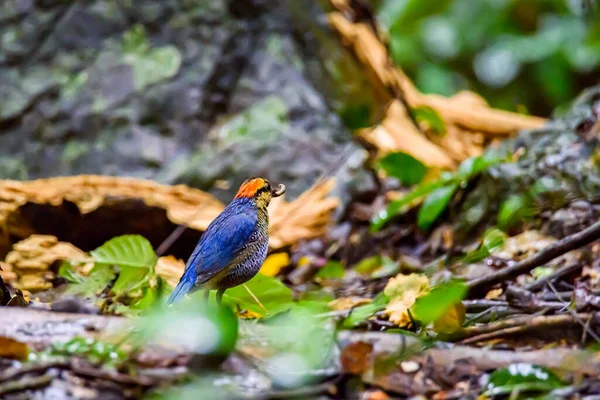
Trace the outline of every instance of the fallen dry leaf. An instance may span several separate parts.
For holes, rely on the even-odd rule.
[[[23,360],[27,359],[29,353],[29,349],[26,344],[10,338],[4,336],[0,336],[0,358],[10,358],[19,360]]]
[[[264,275],[273,277],[277,275],[282,268],[290,264],[290,258],[288,253],[276,253],[268,256],[262,266],[259,272]]]
[[[354,297],[342,297],[344,298],[339,298],[332,301],[328,303],[329,306],[332,310],[337,311],[348,310],[355,307],[362,305],[371,303],[372,299],[368,298]]]
[[[371,355],[373,351],[373,345],[369,343],[358,341],[360,342],[355,342],[348,345],[343,349],[340,355],[340,363],[344,371],[352,374],[359,375],[370,368],[371,360]]]
[[[506,239],[503,245],[491,252],[495,256],[503,259],[512,260],[520,260],[526,258],[535,254],[557,241],[557,239],[553,237],[545,235],[539,231],[535,230],[529,230],[517,235]],[[562,260],[574,263],[581,253],[575,250],[555,259],[552,263],[557,264]]]
[[[429,280],[425,275],[413,273],[409,275],[398,274],[396,277],[390,278],[383,292],[391,299],[386,307],[385,312],[391,322],[399,326],[406,326],[411,322],[407,311],[414,305],[416,299],[429,292]]]

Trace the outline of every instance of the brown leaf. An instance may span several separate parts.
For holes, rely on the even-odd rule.
[[[368,298],[352,297],[342,297],[344,298],[339,298],[332,301],[328,303],[329,307],[333,310],[337,311],[348,310],[355,307],[362,305],[371,303],[372,299]]]
[[[355,342],[346,346],[342,351],[340,355],[340,362],[343,369],[345,371],[352,374],[359,375],[365,371],[368,370],[371,362],[371,354],[373,350],[373,345],[365,342]]]
[[[4,336],[0,336],[0,358],[10,358],[19,360],[23,360],[27,359],[29,353],[29,349],[27,345],[15,340]]]

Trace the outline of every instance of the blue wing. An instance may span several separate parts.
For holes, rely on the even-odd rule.
[[[234,260],[236,256],[249,241],[256,228],[258,217],[257,210],[253,207],[248,207],[244,205],[237,205],[233,207],[230,205],[212,222],[202,236],[194,251],[188,260],[186,267],[186,272],[190,269],[194,269],[196,277],[195,284],[199,285],[208,281],[214,276],[228,267]]]

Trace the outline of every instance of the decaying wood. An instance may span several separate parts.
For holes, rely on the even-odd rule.
[[[134,200],[142,202],[148,206],[165,210],[168,219],[174,224],[184,224],[195,231],[204,231],[208,225],[223,209],[224,205],[208,193],[182,185],[171,186],[159,184],[151,181],[131,178],[88,175],[62,177],[25,181],[0,180],[0,223],[4,228],[4,241],[9,234],[22,238],[38,233],[32,225],[23,224],[16,212],[27,203],[61,206],[66,202],[74,203],[82,215],[88,214],[108,203],[112,204],[127,200]],[[333,187],[333,180],[328,180],[326,184],[311,188],[294,201],[288,203],[282,198],[274,199],[270,208],[271,220],[270,244],[272,248],[280,248],[295,243],[300,239],[314,237],[323,233],[330,220],[332,211],[338,206],[338,200],[328,196]],[[294,210],[293,216],[289,212],[290,208]],[[309,203],[309,207],[299,206]]]
[[[383,122],[373,129],[367,129],[361,133],[367,141],[371,142],[383,153],[394,151],[407,152],[430,166],[444,168],[453,168],[461,161],[471,156],[479,155],[483,150],[486,143],[498,137],[507,137],[515,134],[518,130],[538,128],[545,123],[544,119],[491,108],[484,99],[472,92],[461,92],[449,98],[437,95],[421,94],[399,67],[393,65],[386,49],[370,22],[349,18],[352,8],[349,0],[331,0],[332,6],[337,10],[329,14],[330,23],[359,60],[365,67],[367,76],[378,90],[390,98],[391,104]],[[411,108],[422,107],[429,107],[435,110],[446,124],[446,135],[439,137],[432,135],[424,135],[413,123],[407,105]]]

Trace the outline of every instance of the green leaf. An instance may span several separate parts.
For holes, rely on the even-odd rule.
[[[373,300],[371,303],[361,306],[357,307],[352,310],[350,314],[343,322],[343,328],[352,328],[356,326],[373,315],[377,312],[383,310],[389,302],[390,298],[381,291]]]
[[[434,288],[427,294],[417,299],[412,309],[416,318],[425,324],[438,320],[450,307],[457,303],[462,301],[466,295],[468,290],[467,285],[463,282],[457,280],[444,283]]]
[[[498,226],[505,231],[522,222],[532,214],[532,210],[531,201],[526,194],[517,194],[509,196],[506,200],[504,200],[500,206],[498,214]]]
[[[254,294],[267,310],[271,314],[282,311],[292,303],[292,291],[279,280],[276,278],[263,275],[259,273],[245,284],[250,290]],[[261,315],[265,314],[264,310],[260,307],[244,287],[241,285],[226,291],[223,297],[223,303],[232,307],[243,309],[255,312]]]
[[[157,258],[149,241],[140,235],[124,235],[109,240],[99,247],[91,252],[91,254],[97,264],[102,264],[115,265],[121,267],[143,268],[148,269],[153,268],[157,260]]]
[[[377,163],[378,168],[384,170],[388,176],[395,177],[404,185],[411,186],[420,183],[427,171],[427,168],[421,162],[410,155],[402,152],[395,153],[391,153],[380,159]]]
[[[378,255],[364,259],[353,268],[356,272],[374,279],[381,278],[387,276],[395,275],[400,269],[399,263],[385,256]]]
[[[315,278],[320,279],[339,279],[344,277],[345,271],[344,265],[338,261],[330,260],[316,273]]]
[[[73,272],[72,266],[69,261],[64,261],[59,268],[58,275],[66,279],[70,283],[81,284],[85,282],[85,277],[82,276],[74,271]]]
[[[506,368],[500,369],[495,371],[490,375],[489,382],[486,388],[485,396],[493,396],[510,393],[514,391],[520,392],[529,391],[546,392],[564,386],[563,382],[551,371],[545,368],[529,364],[513,364]]]
[[[468,264],[478,262],[484,259],[490,255],[492,251],[502,246],[507,238],[506,234],[498,229],[492,228],[486,231],[483,238],[482,242],[478,249],[472,251],[465,255],[461,260],[463,263]]]
[[[127,353],[119,349],[119,345],[95,339],[84,337],[75,337],[66,342],[61,342],[53,343],[45,353],[51,356],[71,356],[75,355],[84,357],[92,363],[99,363],[113,365],[117,365],[125,362],[128,357]]]
[[[115,271],[111,266],[103,264],[96,264],[93,268],[88,276],[81,283],[72,283],[68,285],[67,290],[68,293],[77,294],[81,296],[90,298],[96,296],[106,289],[106,288],[114,279],[116,275]]]
[[[483,239],[482,244],[483,249],[484,247],[490,254],[494,250],[504,245],[507,236],[504,232],[496,228],[492,228],[485,231]]]
[[[125,294],[128,294],[147,285],[153,273],[153,269],[156,263],[157,258],[149,241],[140,235],[125,235],[111,239],[98,248],[92,251],[91,254],[97,264],[119,267],[119,276],[112,288],[112,292],[118,297]]]
[[[419,211],[417,218],[417,223],[420,229],[428,229],[446,209],[454,194],[458,188],[458,184],[452,184],[450,185],[439,188],[430,193],[425,199]]]
[[[347,128],[351,130],[356,130],[370,126],[373,124],[371,107],[369,104],[347,104],[339,112],[342,119]]]
[[[417,122],[421,124],[422,123],[426,125],[428,129],[441,136],[446,133],[446,125],[444,121],[434,108],[426,106],[420,106],[412,109],[413,114]]]
[[[457,171],[457,178],[463,182],[465,182],[492,166],[498,164],[503,161],[503,159],[498,152],[492,151],[488,151],[488,152],[480,156],[468,158],[462,162]]]
[[[434,182],[420,185],[402,198],[397,200],[391,201],[386,208],[377,214],[371,221],[371,231],[375,232],[381,230],[387,222],[404,211],[403,209],[412,202],[421,197],[430,193],[444,185],[445,181],[441,180]]]

